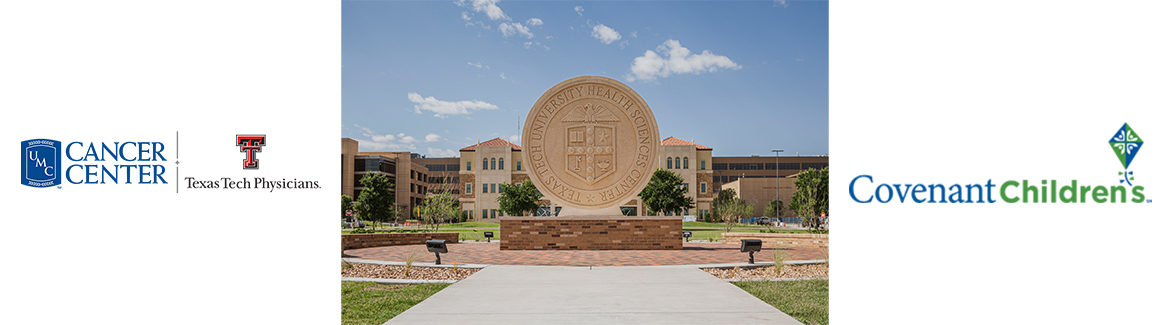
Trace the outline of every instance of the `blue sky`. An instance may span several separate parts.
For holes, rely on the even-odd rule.
[[[773,155],[771,149],[785,149],[784,155],[828,155],[828,2],[813,1],[778,2],[770,1],[634,1],[517,1],[467,0],[457,1],[342,1],[342,136],[358,140],[362,151],[413,151],[432,157],[455,156],[460,148],[497,137],[519,143],[517,127],[543,92],[565,79],[585,75],[607,76],[626,83],[642,96],[655,114],[662,138],[673,136],[713,147],[715,156]]]

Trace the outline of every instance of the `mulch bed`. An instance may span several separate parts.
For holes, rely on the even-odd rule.
[[[721,279],[741,279],[764,278],[825,278],[829,277],[829,269],[827,264],[807,264],[803,265],[787,265],[783,266],[779,274],[774,266],[767,266],[752,268],[714,269],[712,268],[703,270]]]
[[[343,263],[341,275],[344,277],[367,278],[398,279],[423,280],[462,280],[478,271],[480,269],[426,267],[412,266],[407,273],[405,266],[394,266],[370,264],[358,263]]]

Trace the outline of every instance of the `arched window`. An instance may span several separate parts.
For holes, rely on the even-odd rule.
[[[676,168],[681,168],[680,160],[679,157],[674,157],[674,163]]]
[[[496,160],[495,158],[491,158],[491,170],[495,170],[496,168]]]
[[[683,157],[683,169],[689,169],[689,157]]]
[[[666,163],[666,169],[672,169],[672,158],[668,157],[667,156]]]
[[[483,165],[482,169],[485,170],[487,170],[489,166],[488,164],[488,160],[487,158],[483,158]]]

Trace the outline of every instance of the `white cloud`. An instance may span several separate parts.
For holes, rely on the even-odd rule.
[[[418,141],[413,137],[411,136],[402,136],[401,138],[400,136],[399,142],[401,142],[405,144],[412,144]]]
[[[416,103],[415,108],[416,114],[420,114],[424,110],[430,111],[435,113],[434,117],[445,118],[449,115],[463,115],[470,114],[472,110],[494,110],[499,108],[495,105],[478,100],[472,101],[463,100],[465,101],[452,102],[439,100],[433,97],[424,97],[416,93],[408,93],[408,99],[412,102]]]
[[[583,16],[583,12],[585,11],[583,7],[581,6],[577,6],[573,9],[580,15],[578,16]]]
[[[626,76],[626,80],[630,82],[637,80],[647,81],[662,77],[667,77],[673,74],[681,74],[685,73],[698,74],[717,71],[721,68],[735,70],[743,68],[725,56],[716,55],[705,49],[701,54],[693,54],[676,40],[670,39],[655,49],[663,55],[661,56],[654,51],[647,50],[644,55],[634,59],[630,69],[630,74]]]
[[[461,18],[465,20],[466,21],[470,21],[471,19],[470,15],[465,11],[461,13]]]
[[[621,39],[621,35],[617,31],[602,24],[598,24],[593,27],[592,36],[593,37],[600,40],[603,44],[610,44],[613,42]]]
[[[787,6],[786,0],[774,0],[774,6],[783,6],[785,9]]]
[[[533,47],[534,46],[543,47],[546,51],[550,49],[549,47],[537,41],[530,41],[524,43],[524,47],[525,49],[529,49]]]
[[[522,144],[520,142],[521,137],[518,135],[511,135],[507,140],[518,145]]]
[[[476,12],[480,12],[485,14],[492,20],[511,20],[496,4],[500,0],[460,0],[455,3],[460,6],[466,7],[469,5]]]
[[[530,32],[528,27],[523,26],[522,24],[513,22],[514,23],[501,23],[499,26],[500,31],[503,33],[503,37],[507,37],[513,34],[520,33],[518,34],[526,35],[530,40],[534,35]]]
[[[359,143],[359,147],[364,149],[364,151],[377,151],[390,150],[394,151],[401,150],[415,150],[416,148],[413,144],[409,143],[414,138],[406,137],[402,132],[397,136],[390,134],[379,134],[368,128],[355,124],[353,125],[361,130],[364,137],[356,139]],[[409,138],[409,140],[404,140],[404,138]]]
[[[425,136],[425,142],[436,142],[440,140],[441,138],[441,136],[432,133]]]
[[[630,36],[636,38],[638,37],[637,35],[637,31],[635,31],[631,32]]]
[[[620,48],[622,49],[626,48],[629,44],[628,40],[623,40],[623,41],[619,43]]]
[[[448,157],[457,157],[459,152],[449,149],[442,149],[427,147],[427,158]]]
[[[473,67],[480,68],[485,68],[490,70],[490,67],[486,65],[481,62],[474,63],[470,62],[467,62],[468,65]]]
[[[500,73],[499,76],[501,79],[508,80],[508,79],[505,75],[504,73]]]
[[[533,26],[538,26],[543,25],[543,21],[541,19],[537,18],[532,18],[527,21],[527,23],[528,25]]]

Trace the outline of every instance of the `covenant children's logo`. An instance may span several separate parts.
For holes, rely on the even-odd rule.
[[[21,180],[21,184],[33,187],[47,187],[56,186],[61,184],[61,177],[59,177],[61,154],[61,142],[47,139],[34,139],[21,142],[21,155],[22,159]]]
[[[879,203],[899,202],[926,203],[994,203],[998,202],[1011,203],[1085,203],[1089,202],[1104,203],[1153,203],[1144,194],[1145,187],[1141,185],[1133,185],[1134,173],[1130,168],[1137,154],[1144,142],[1126,122],[1109,140],[1109,145],[1125,170],[1116,172],[1121,178],[1116,185],[1095,185],[1085,182],[1079,184],[1077,179],[1062,181],[1055,179],[1041,179],[1038,183],[1033,180],[1008,180],[998,184],[991,179],[967,184],[947,184],[943,183],[927,184],[913,184],[881,183],[870,175],[859,175],[850,182],[849,192],[854,201],[860,203],[869,203],[875,201]],[[999,200],[995,198],[997,192]]]
[[[1132,186],[1131,180],[1134,180],[1133,171],[1127,170],[1144,142],[1126,122],[1108,142],[1125,169],[1126,170],[1117,172],[1122,178],[1119,182]]]

